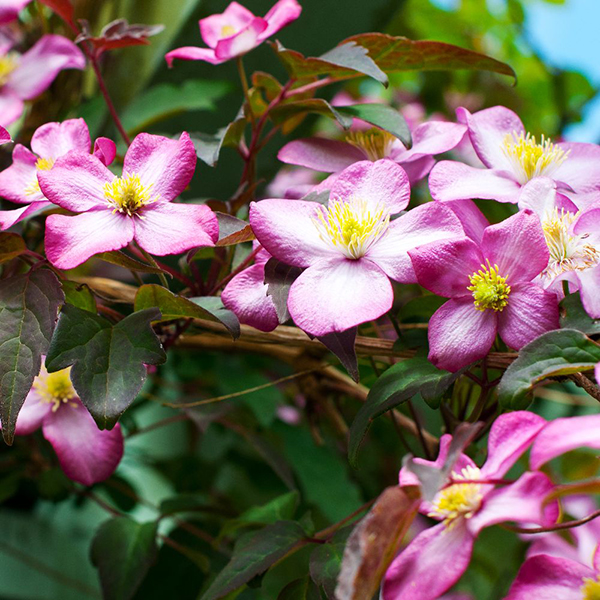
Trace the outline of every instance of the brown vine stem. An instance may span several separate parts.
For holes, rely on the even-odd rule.
[[[578,520],[568,521],[551,526],[534,528],[525,528],[509,525],[502,525],[504,528],[517,533],[528,534],[536,534],[564,530],[580,526],[593,520],[600,517],[600,509],[583,518]]]
[[[569,379],[575,382],[575,384],[585,390],[589,395],[595,399],[600,402],[600,387],[589,379],[585,374],[581,373],[575,373],[570,375],[569,374]]]

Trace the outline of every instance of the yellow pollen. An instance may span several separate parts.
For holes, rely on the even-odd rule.
[[[478,483],[453,483],[439,492],[433,500],[432,508],[428,516],[436,518],[443,518],[443,522],[447,527],[451,527],[456,523],[459,518],[471,518],[479,508],[483,497],[482,489],[482,485]],[[481,471],[476,467],[468,466],[462,469],[460,473],[453,472],[450,478],[454,481],[458,480],[475,481],[481,479]]]
[[[504,139],[502,149],[513,165],[519,183],[524,184],[533,178],[543,174],[548,176],[567,159],[570,151],[564,151],[542,135],[540,144],[536,142],[536,138],[529,133],[525,134],[513,132],[512,134],[507,134]]]
[[[15,69],[18,65],[19,59],[19,53],[10,52],[0,58],[0,87],[6,84],[11,74]]]
[[[317,216],[313,221],[319,232],[321,239],[340,251],[345,256],[350,259],[358,259],[365,255],[372,244],[384,235],[388,228],[390,217],[384,207],[371,208],[366,200],[354,198],[346,202],[335,200],[330,200],[328,208],[318,207]]]
[[[48,373],[43,366],[40,374],[34,380],[33,387],[38,394],[42,402],[53,404],[52,411],[55,412],[64,404],[69,404],[76,406],[75,402],[69,402],[78,396],[72,385],[70,377],[70,368],[65,369],[54,373]]]
[[[51,170],[54,165],[54,159],[50,158],[38,158],[35,165],[36,171],[46,171]],[[41,192],[38,180],[36,174],[35,178],[29,183],[25,189],[25,195],[31,195],[36,194]]]
[[[583,600],[600,600],[600,575],[598,575],[595,580],[591,578],[584,578],[583,581],[584,584],[581,589],[582,597]]]
[[[137,212],[141,208],[156,201],[159,196],[153,197],[151,196],[153,184],[146,186],[142,184],[138,174],[133,174],[126,176],[117,178],[111,182],[104,185],[104,192],[108,205],[114,208],[113,212],[119,212],[124,213],[131,217],[135,215],[142,218]]]
[[[230,37],[236,33],[236,29],[231,25],[226,25],[222,27],[221,32],[221,36],[225,38]]]
[[[353,146],[363,150],[367,156],[372,162],[389,156],[391,148],[394,143],[396,138],[387,132],[377,128],[373,128],[366,131],[355,131],[351,132],[346,135],[346,141]]]
[[[499,269],[498,265],[492,266],[487,259],[487,265],[481,265],[481,269],[469,277],[471,285],[466,288],[472,292],[476,309],[482,311],[489,309],[496,311],[502,311],[508,303],[508,297],[511,290],[510,286],[506,284],[506,278],[499,275]]]

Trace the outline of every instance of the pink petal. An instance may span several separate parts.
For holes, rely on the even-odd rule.
[[[483,214],[472,200],[465,199],[465,200],[446,201],[445,205],[455,213],[461,222],[463,228],[466,235],[478,244],[480,244],[482,239],[484,230],[489,226],[489,222]]]
[[[196,47],[192,46],[188,46],[175,49],[165,54],[165,59],[169,67],[172,67],[174,59],[187,60],[199,60],[207,62],[214,65],[220,64],[226,62],[228,58],[217,58],[213,49]]]
[[[461,113],[461,121],[467,124],[471,141],[478,156],[487,167],[511,171],[511,164],[503,150],[505,137],[514,133],[518,136],[525,132],[522,122],[514,112],[502,106],[491,107],[472,114],[462,107],[456,111]]]
[[[84,120],[80,118],[68,120],[61,123],[55,122],[46,123],[38,128],[33,135],[31,142],[31,148],[40,158],[55,159],[66,154],[71,151],[78,151],[84,153],[89,153],[91,144],[88,127]]]
[[[345,142],[323,138],[314,137],[291,141],[283,146],[278,154],[278,159],[287,164],[297,165],[327,173],[334,173],[342,170],[356,162],[365,160],[366,156],[360,149]]]
[[[120,213],[113,213],[109,208],[90,211],[72,217],[60,215],[50,215],[46,221],[45,245],[47,257],[54,266],[61,269],[71,269],[83,263],[97,253],[106,252],[123,248],[133,239],[134,229],[132,218],[126,216]]]
[[[33,188],[37,183],[37,171],[36,167],[37,157],[30,151],[22,145],[18,144],[14,147],[13,154],[13,162],[9,167],[0,172],[0,196],[16,203],[22,204],[26,204],[43,199],[43,194],[39,191],[32,193]]]
[[[5,127],[10,125],[17,120],[18,120],[23,112],[24,106],[24,102],[13,93],[4,88],[0,89],[0,125]]]
[[[423,157],[408,161],[409,162],[404,162],[401,157],[396,160],[402,167],[405,171],[409,179],[410,184],[413,185],[417,183],[427,176],[436,163],[435,159],[430,156],[423,156]]]
[[[341,332],[367,321],[378,318],[392,307],[393,291],[388,277],[372,262],[364,258],[356,260],[342,258],[318,261],[303,272],[291,286],[288,301],[288,309],[296,325],[313,336],[321,336],[334,332]]]
[[[99,159],[92,155],[78,152],[73,152],[57,159],[51,171],[38,171],[38,180],[43,194],[53,203],[74,212],[80,212],[95,208],[109,208],[104,191],[104,185],[113,181],[115,177]]]
[[[322,258],[337,257],[338,253],[322,240],[314,221],[321,205],[315,202],[296,200],[267,199],[257,202],[250,203],[250,223],[258,240],[271,255],[292,266],[305,267]]]
[[[600,266],[590,268],[577,272],[577,279],[579,283],[579,289],[583,306],[585,310],[592,318],[596,319],[600,318]]]
[[[413,143],[411,149],[402,155],[403,162],[410,157],[420,157],[424,155],[434,155],[446,152],[454,148],[463,138],[467,130],[466,126],[462,124],[440,121],[431,121],[420,124],[412,133],[412,139]]]
[[[600,177],[597,172],[597,165],[600,158],[600,149],[596,144],[569,142],[563,142],[556,145],[562,149],[569,152],[568,158],[553,172],[552,177],[557,181],[564,182],[577,193],[572,199],[582,208],[598,199],[600,195]]]
[[[486,356],[491,348],[496,336],[497,326],[496,314],[491,310],[480,311],[476,309],[471,296],[451,299],[438,309],[430,319],[428,336],[430,349],[428,358],[438,368],[454,372]]]
[[[260,36],[261,41],[273,35],[290,23],[298,18],[302,12],[302,8],[296,0],[279,0],[267,13],[264,18],[268,25],[264,32]]]
[[[560,455],[578,448],[585,447],[600,449],[600,415],[588,415],[579,417],[561,418],[550,421],[537,437],[532,447],[530,457],[530,464],[532,469],[537,469],[547,462]]]
[[[95,140],[93,153],[105,166],[109,166],[114,160],[116,156],[116,144],[110,138],[101,137]]]
[[[48,207],[52,206],[52,203],[45,201],[37,201],[17,209],[4,211],[0,211],[0,230],[5,230],[11,227],[17,223]]]
[[[261,331],[269,332],[275,329],[279,323],[276,311],[271,297],[266,295],[268,287],[264,282],[264,261],[244,270],[233,278],[222,291],[221,297],[225,307],[234,312],[241,323],[249,325]]]
[[[578,209],[576,205],[564,195],[557,193],[557,186],[555,181],[547,177],[536,177],[522,187],[518,203],[520,209],[530,209],[542,220],[547,213],[552,212],[555,208],[562,209],[568,212],[576,213]]]
[[[0,126],[0,144],[4,144],[8,143],[12,141],[10,134],[4,127]]]
[[[29,435],[41,427],[43,422],[47,415],[51,413],[53,404],[47,402],[43,402],[40,397],[33,388],[27,396],[18,415],[15,432],[16,435]]]
[[[528,448],[546,423],[545,419],[529,411],[516,411],[501,415],[495,420],[491,428],[488,441],[488,457],[481,471],[482,477],[491,479],[502,478]]]
[[[408,252],[417,246],[449,238],[463,237],[464,233],[459,220],[451,210],[441,203],[430,202],[414,208],[390,223],[387,233],[375,243],[368,251],[366,256],[380,267],[390,278],[403,283],[416,283],[417,279]]]
[[[76,69],[83,70],[86,65],[85,57],[81,51],[73,42],[59,35],[44,35],[32,48],[21,56],[18,65],[10,75],[5,88],[23,100],[30,100],[37,96],[48,88],[62,69]]]
[[[231,2],[222,14],[214,14],[199,21],[200,32],[203,40],[210,48],[215,48],[219,40],[231,36],[224,35],[223,30],[228,27],[232,27],[236,32],[246,27],[256,17],[253,13],[243,6],[236,2]]]
[[[26,6],[32,1],[30,0],[0,0],[0,26],[10,22],[14,20],[18,17],[18,13]]]
[[[257,16],[246,28],[232,36],[220,40],[215,48],[215,56],[220,59],[228,60],[246,53],[261,43],[259,38],[260,34],[266,30],[267,24],[265,20]]]
[[[451,161],[441,161],[432,169],[429,179],[429,186],[432,197],[436,200],[442,201],[466,199],[494,199],[500,202],[515,203],[519,200],[520,185],[504,171],[475,168],[462,163]]]
[[[161,136],[142,133],[135,137],[125,156],[123,172],[124,176],[137,174],[144,185],[148,186],[152,185],[151,194],[159,197],[158,202],[167,202],[175,198],[184,191],[192,179],[195,169],[197,159],[194,146],[188,134],[184,132],[177,141]]]
[[[539,555],[528,559],[521,568],[505,600],[583,600],[581,589],[584,583],[584,578],[596,579],[596,575],[593,570],[577,562],[563,558],[559,558],[543,555]]]
[[[424,245],[408,251],[419,284],[438,295],[448,297],[471,295],[467,288],[471,285],[469,277],[480,269],[484,261],[482,254],[477,245],[469,238],[464,237],[457,239],[450,239]]]
[[[518,350],[531,341],[547,331],[559,328],[559,319],[558,300],[555,293],[546,291],[536,284],[531,283],[512,284],[507,306],[498,315],[498,331],[503,341],[511,348]]]
[[[372,207],[385,206],[393,215],[405,209],[410,199],[410,185],[405,171],[396,163],[388,159],[383,159],[375,162],[367,161],[361,161],[353,164],[342,171],[334,182],[331,188],[331,197],[346,201],[356,197],[366,200]]]
[[[178,204],[166,202],[153,204],[145,207],[140,214],[141,218],[134,217],[135,238],[142,248],[154,255],[161,256],[180,253],[192,248],[213,246],[218,238],[218,221],[213,211],[207,205],[185,204]]]
[[[467,528],[475,536],[484,528],[496,524],[508,521],[520,523],[532,523],[547,526],[555,523],[559,515],[558,504],[556,500],[544,507],[543,502],[554,487],[550,479],[542,472],[525,472],[515,483],[495,489],[487,494],[480,509],[468,522]]]
[[[111,430],[99,430],[93,419],[85,407],[78,401],[75,406],[68,405],[62,406],[54,413],[50,414],[43,424],[43,435],[52,444],[64,472],[71,479],[84,485],[89,486],[106,479],[111,476],[117,467],[123,455],[123,439],[119,423]]]
[[[382,591],[382,600],[435,600],[457,582],[469,565],[471,557],[474,539],[461,522],[449,529],[444,524],[440,524],[421,533],[395,558],[385,575]]]

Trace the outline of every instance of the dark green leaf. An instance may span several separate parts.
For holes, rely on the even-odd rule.
[[[219,238],[215,246],[227,246],[249,241],[251,241],[256,238],[249,223],[229,214],[219,212],[215,212],[219,223]]]
[[[3,279],[0,286],[0,417],[3,437],[8,444],[12,444],[17,416],[28,393],[41,367],[41,356],[46,353],[54,330],[59,308],[64,298],[59,282],[54,273],[46,269],[39,269],[26,274]]]
[[[353,380],[359,382],[359,374],[358,363],[355,348],[355,344],[357,332],[357,326],[342,332],[333,332],[324,336],[318,337],[319,341],[325,345],[332,353],[336,355]]]
[[[390,84],[387,76],[368,55],[368,51],[365,47],[358,45],[354,42],[349,42],[337,46],[320,57],[321,60],[336,66],[353,70],[361,74],[369,76],[383,84],[386,87]]]
[[[65,302],[72,305],[95,314],[97,312],[97,308],[95,298],[91,290],[86,284],[65,280],[61,282],[63,291],[65,295]]]
[[[279,321],[283,325],[290,317],[287,305],[289,290],[292,284],[302,271],[300,268],[290,266],[271,257],[265,265],[265,282],[268,286],[267,293],[272,298]]]
[[[278,595],[277,600],[321,600],[322,597],[318,589],[308,576],[303,578],[295,580],[286,585]]]
[[[359,447],[373,420],[384,413],[419,393],[430,406],[439,407],[439,399],[444,392],[456,379],[462,372],[452,373],[435,368],[426,358],[416,357],[400,362],[394,365],[381,375],[370,390],[366,401],[357,414],[350,429],[348,450],[350,463],[356,467]]]
[[[113,251],[109,252],[106,252],[95,255],[98,258],[106,262],[134,271],[150,273],[165,273],[162,269],[149,265],[133,258],[120,251]]]
[[[21,236],[12,233],[2,232],[0,235],[0,263],[6,262],[24,253],[26,250],[25,242]]]
[[[161,318],[159,309],[153,308],[133,313],[114,326],[104,318],[67,304],[62,309],[46,359],[46,367],[50,373],[72,366],[71,379],[74,387],[83,403],[90,412],[101,429],[112,428],[120,416],[136,397],[146,378],[147,372],[146,365],[156,365],[165,361],[166,356],[158,339],[150,326],[150,322]]]
[[[242,139],[247,123],[246,118],[242,107],[234,120],[215,134],[195,133],[189,134],[194,144],[198,158],[213,168],[217,164],[222,147],[237,147]]]
[[[573,329],[562,329],[548,332],[540,336],[522,348],[517,359],[510,365],[504,374],[498,388],[499,401],[502,406],[513,409],[522,409],[527,407],[530,402],[528,394],[534,384],[548,377],[565,375],[593,369],[600,360],[600,346],[581,332]]]
[[[310,113],[318,114],[336,119],[339,124],[345,129],[349,129],[353,122],[352,117],[341,111],[338,107],[334,107],[325,100],[320,98],[309,98],[307,99],[295,100],[281,103],[271,111],[270,116],[277,123],[282,123],[301,114]]]
[[[586,312],[582,305],[579,292],[567,295],[560,304],[561,309],[560,324],[562,329],[576,329],[589,335],[600,334],[600,319],[592,319]]]
[[[287,521],[280,521],[262,529],[253,535],[242,538],[235,547],[231,560],[217,576],[209,588],[200,599],[202,600],[216,600],[235,590],[266,570],[281,558],[305,536],[303,529],[298,523]]]
[[[157,553],[156,537],[158,524],[154,522],[142,524],[136,522],[126,517],[117,517],[102,524],[96,533],[91,546],[91,561],[98,569],[104,598],[112,600],[129,600],[134,594],[150,567],[156,559]]]
[[[215,320],[223,324],[228,330],[234,339],[237,339],[240,335],[240,324],[236,315],[231,311],[225,308],[220,297],[207,296],[205,297],[196,297],[190,298],[191,302],[202,308],[205,311],[211,316],[211,320]]]
[[[334,593],[341,566],[343,555],[347,540],[354,526],[347,526],[337,531],[333,537],[328,542],[317,547],[311,554],[309,564],[311,578],[319,587],[323,589],[328,600],[334,600]]]

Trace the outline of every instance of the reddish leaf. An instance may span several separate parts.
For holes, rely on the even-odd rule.
[[[70,1],[71,0],[40,0],[41,3],[46,5],[68,23],[73,23],[73,19],[74,9]]]
[[[249,223],[231,215],[219,212],[216,213],[219,224],[219,239],[215,246],[227,246],[237,244],[244,242],[251,241],[255,238],[254,234]]]

